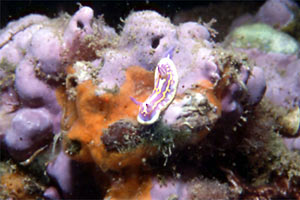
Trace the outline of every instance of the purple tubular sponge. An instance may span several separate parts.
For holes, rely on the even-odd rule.
[[[27,158],[37,150],[48,143],[51,138],[53,127],[49,113],[46,109],[42,108],[36,109],[23,109],[19,110],[13,119],[12,118],[11,128],[7,130],[4,140],[7,147],[8,151],[13,158],[19,161],[23,161]]]
[[[58,77],[59,73],[63,73],[68,60],[71,56],[69,52],[81,43],[86,35],[92,33],[91,22],[93,15],[93,10],[87,7],[82,7],[70,20],[66,27],[54,26],[57,24],[63,24],[60,18],[51,20],[44,16],[38,15],[30,15],[11,23],[1,32],[0,47],[0,60],[5,60],[9,63],[8,67],[15,66],[15,80],[14,85],[20,109],[15,111],[10,118],[12,118],[12,122],[5,122],[2,127],[1,138],[3,145],[14,159],[21,161],[27,159],[37,150],[48,143],[52,137],[60,132],[61,108],[58,103],[56,97],[55,90],[58,85]],[[1,95],[1,113],[5,111],[5,107],[6,97]],[[47,80],[52,78],[52,82]],[[7,127],[11,123],[11,128]],[[4,78],[1,75],[0,79]]]
[[[62,150],[57,156],[54,160],[49,163],[46,170],[51,179],[53,180],[60,190],[59,189],[60,194],[59,194],[52,190],[45,190],[44,196],[48,196],[51,200],[52,196],[54,198],[59,195],[61,195],[64,199],[103,199],[100,196],[99,186],[96,186],[94,179],[95,178],[92,174],[92,169],[88,164],[84,163],[79,163],[73,160]]]

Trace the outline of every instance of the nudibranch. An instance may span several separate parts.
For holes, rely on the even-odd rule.
[[[140,105],[139,112],[137,117],[137,121],[141,124],[148,125],[152,124],[158,120],[161,112],[165,110],[168,107],[175,97],[178,85],[178,76],[176,67],[174,63],[171,59],[169,53],[166,57],[162,58],[158,63],[155,70],[154,88],[150,96],[146,100],[146,101],[142,103],[138,102],[133,98],[131,98],[136,104]]]

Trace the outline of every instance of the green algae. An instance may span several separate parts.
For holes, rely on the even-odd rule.
[[[1,59],[0,64],[0,71],[3,71],[5,74],[5,76],[1,78],[0,79],[0,90],[1,90],[10,86],[13,85],[15,78],[15,73],[16,65],[10,63],[5,57]]]
[[[299,50],[299,46],[296,40],[287,34],[274,29],[270,26],[265,24],[257,23],[255,24],[245,25],[237,28],[230,34],[225,43],[238,48],[256,48],[266,52],[270,52],[288,54],[294,54]]]
[[[281,28],[281,31],[285,32],[292,36],[297,40],[300,41],[300,9],[297,7],[292,7],[291,10],[293,13],[293,19],[287,24]]]

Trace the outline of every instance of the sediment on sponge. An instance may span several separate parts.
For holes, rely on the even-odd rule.
[[[241,143],[237,146],[237,150],[242,153],[247,157],[249,166],[249,171],[251,175],[251,181],[254,186],[258,186],[271,183],[278,177],[285,177],[292,182],[298,179],[300,175],[300,157],[296,152],[292,152],[287,149],[281,136],[278,134],[279,126],[276,121],[276,113],[281,112],[275,106],[266,99],[265,99],[254,109],[254,115],[248,118],[247,123],[244,127],[244,131],[242,131],[243,137]]]
[[[120,153],[124,153],[132,151],[140,145],[142,145],[143,140],[141,133],[144,131],[138,125],[131,120],[122,119],[112,124],[110,124],[108,128],[103,130],[103,135],[101,136],[101,140],[105,146],[106,150],[109,151],[116,151]]]
[[[0,198],[3,199],[13,198],[20,199],[31,199],[42,198],[42,195],[44,190],[47,183],[38,179],[30,173],[29,173],[21,167],[15,164],[11,161],[2,161],[1,159],[0,164],[0,184],[1,188],[0,193]]]
[[[11,63],[4,57],[5,58],[1,58],[0,63],[0,90],[4,89],[10,86],[12,86],[15,79],[15,75],[14,74],[16,67],[16,65],[12,63]]]

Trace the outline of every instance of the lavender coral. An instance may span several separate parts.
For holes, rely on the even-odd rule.
[[[61,113],[61,109],[56,98],[55,91],[64,72],[68,61],[78,49],[83,42],[83,38],[92,32],[91,22],[93,15],[93,11],[89,8],[83,7],[69,20],[62,18],[52,20],[44,16],[38,15],[32,15],[25,17],[18,21],[10,23],[2,32],[1,39],[2,37],[0,59],[9,64],[5,66],[4,70],[8,71],[10,66],[15,66],[16,70],[15,77],[15,83],[8,86],[10,88],[14,86],[17,92],[19,103],[22,105],[12,120],[12,128],[3,132],[9,132],[4,134],[4,145],[12,151],[18,151],[18,156],[12,156],[16,159],[23,160],[29,157],[32,153],[45,144],[42,138],[49,138],[51,135],[60,133]],[[64,25],[66,29],[65,31],[55,28],[54,24]],[[38,127],[30,127],[29,124],[34,124]],[[40,138],[33,141],[31,141],[35,138]]]
[[[37,32],[43,31],[41,22],[46,19],[44,16],[31,15],[17,22],[12,22],[2,33],[4,37],[1,37],[6,40],[2,42],[1,52],[0,56],[3,63],[4,59],[9,64],[3,69],[7,71],[11,65],[16,65],[16,70],[15,81],[14,85],[16,89],[18,97],[18,104],[22,106],[13,115],[11,128],[4,130],[4,144],[15,159],[20,160],[26,159],[42,146],[45,145],[45,140],[49,139],[53,132],[58,133],[60,128],[60,107],[58,106],[53,88],[36,76],[34,68],[36,63],[46,55],[42,53],[40,54],[31,47],[37,44],[38,37],[42,36]],[[14,56],[8,56],[8,53],[15,51]],[[8,90],[13,86],[12,84],[7,86]],[[4,105],[7,102],[3,101]]]

